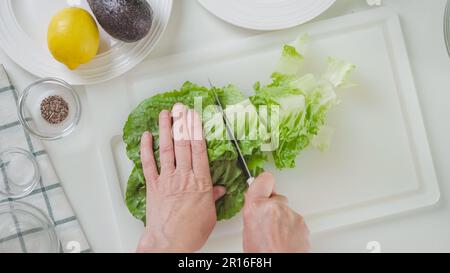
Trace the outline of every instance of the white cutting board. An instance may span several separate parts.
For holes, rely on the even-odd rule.
[[[297,168],[280,172],[272,169],[277,179],[277,191],[289,197],[292,208],[305,215],[312,232],[319,232],[404,212],[435,204],[439,199],[439,191],[418,101],[398,16],[387,9],[378,9],[305,25],[299,28],[256,36],[236,43],[222,44],[205,50],[148,61],[124,77],[88,91],[89,109],[96,112],[92,119],[97,125],[98,151],[101,155],[112,204],[115,209],[117,227],[124,250],[133,250],[143,228],[142,224],[130,215],[123,200],[128,176],[132,166],[125,154],[125,148],[121,138],[122,127],[130,111],[144,99],[160,92],[179,88],[186,79],[206,86],[208,77],[217,85],[233,83],[245,90],[250,90],[255,80],[267,81],[278,59],[282,44],[292,41],[305,32],[310,35],[311,41],[306,56],[305,71],[323,71],[325,57],[331,55],[351,61],[359,67],[352,80],[359,86],[340,92],[342,103],[330,112],[329,124],[336,130],[329,152],[324,153],[311,149],[304,152],[298,157]],[[231,220],[218,223],[206,250],[211,251],[223,250],[216,239],[236,238],[240,234],[242,227],[240,216]],[[236,245],[232,250],[239,251],[242,246]]]

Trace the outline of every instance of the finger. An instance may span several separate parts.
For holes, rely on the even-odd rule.
[[[172,108],[172,113],[174,122],[173,126],[173,130],[175,153],[176,168],[180,170],[192,170],[191,155],[191,144],[189,136],[187,120],[187,115],[188,111],[187,107],[181,104],[177,104]]]
[[[159,141],[160,153],[161,173],[168,172],[172,172],[175,168],[173,143],[172,136],[172,121],[171,116],[169,111],[165,110],[160,113],[159,120],[159,127],[160,139]]]
[[[158,174],[156,162],[154,157],[153,148],[153,138],[150,132],[145,132],[142,137],[141,140],[141,148],[140,146],[141,154],[141,159],[144,175],[147,183],[152,183],[156,181],[158,177]]]
[[[274,192],[275,181],[273,176],[270,172],[265,172],[256,177],[254,181],[249,188],[247,192],[247,198],[251,199],[254,198],[269,198]]]
[[[216,201],[223,197],[226,193],[226,188],[222,186],[215,186],[213,189],[214,202],[215,201]]]
[[[189,136],[191,140],[192,160],[192,166],[194,173],[199,177],[210,177],[210,172],[209,163],[205,138],[203,137],[203,133],[202,122],[200,117],[198,113],[194,110],[188,110],[188,122]]]
[[[289,202],[287,197],[283,195],[275,194],[273,194],[270,198],[276,201],[287,205]]]

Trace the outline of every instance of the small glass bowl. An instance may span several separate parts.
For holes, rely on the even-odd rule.
[[[9,148],[0,152],[0,197],[4,196],[8,198],[20,198],[28,195],[34,190],[41,177],[40,168],[39,170],[38,164],[34,156],[29,152],[20,148]]]
[[[20,202],[7,202],[0,205],[0,253],[55,253],[59,252],[59,241],[54,226],[49,218],[43,211],[36,207],[26,203]]]
[[[56,140],[64,137],[72,133],[80,121],[81,111],[81,103],[78,95],[72,86],[60,79],[54,78],[44,78],[33,83],[24,90],[19,99],[19,119],[25,129],[31,134],[43,140]],[[41,112],[41,104],[43,100],[50,96],[60,96],[67,102],[69,109],[67,118],[59,124],[51,124],[42,117]]]

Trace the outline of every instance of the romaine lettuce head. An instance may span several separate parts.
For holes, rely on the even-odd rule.
[[[281,56],[268,85],[264,85],[258,82],[254,85],[254,95],[247,99],[234,85],[210,89],[187,82],[180,89],[154,96],[142,102],[130,115],[123,131],[123,139],[126,144],[127,154],[135,166],[129,178],[126,196],[126,203],[132,214],[145,222],[146,192],[139,151],[141,135],[146,131],[152,132],[154,139],[154,153],[159,166],[159,148],[158,117],[161,110],[170,110],[176,102],[182,103],[191,108],[200,106],[195,102],[201,98],[201,109],[195,109],[202,114],[203,127],[206,140],[213,184],[225,186],[227,190],[226,195],[216,202],[218,220],[232,218],[244,205],[244,193],[247,188],[246,177],[240,166],[236,149],[230,139],[219,107],[216,103],[214,93],[216,93],[227,116],[233,133],[253,175],[256,176],[263,171],[268,155],[272,154],[276,168],[281,169],[295,167],[295,161],[300,152],[310,146],[325,150],[329,145],[334,130],[327,126],[327,115],[331,107],[339,103],[335,90],[353,85],[348,80],[356,66],[331,56],[327,60],[328,68],[322,75],[302,74],[302,64],[308,36],[301,36],[294,45],[284,45]]]
[[[142,134],[146,131],[150,131],[154,137],[154,152],[159,170],[159,136],[158,123],[159,115],[162,110],[171,110],[176,103],[182,103],[191,108],[198,107],[194,102],[200,98],[203,111],[202,119],[206,136],[211,173],[213,184],[225,186],[227,190],[226,195],[216,202],[217,216],[219,220],[230,218],[241,210],[244,200],[244,193],[247,188],[246,178],[242,171],[237,158],[237,153],[232,143],[227,138],[222,116],[218,110],[213,96],[210,89],[187,82],[180,89],[154,96],[144,101],[131,112],[123,130],[123,139],[126,145],[127,155],[133,162],[135,166],[129,178],[126,196],[126,203],[131,213],[137,218],[145,221],[146,197],[146,184],[144,179],[140,157],[140,142]],[[233,103],[241,98],[245,99],[239,91],[230,85],[223,89],[218,89],[222,100],[228,103]],[[251,150],[244,143],[242,147],[247,151],[246,155],[252,164],[252,170],[255,174],[261,172],[261,155],[255,154],[255,161]],[[210,137],[213,133],[224,136],[220,138]],[[216,124],[217,129],[209,128],[210,124]]]

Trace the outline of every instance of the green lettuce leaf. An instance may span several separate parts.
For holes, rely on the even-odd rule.
[[[331,57],[327,59],[328,67],[326,72],[319,78],[312,74],[300,75],[298,68],[304,59],[294,46],[284,46],[282,56],[278,67],[283,67],[272,74],[270,84],[264,85],[258,82],[254,85],[255,93],[250,99],[256,107],[268,107],[268,116],[278,116],[277,121],[260,118],[270,130],[274,150],[272,154],[277,169],[291,168],[295,167],[296,158],[301,151],[312,145],[322,150],[327,149],[332,132],[326,125],[327,115],[330,109],[339,102],[335,90],[351,86],[349,78],[355,68],[353,64]],[[323,133],[319,132],[324,128],[328,128]],[[275,105],[276,113],[272,110]]]
[[[146,185],[142,170],[137,167],[134,167],[129,177],[128,181],[126,194],[125,198],[126,204],[129,210],[133,216],[140,220],[144,222],[146,221],[146,209],[145,211],[146,205]]]

